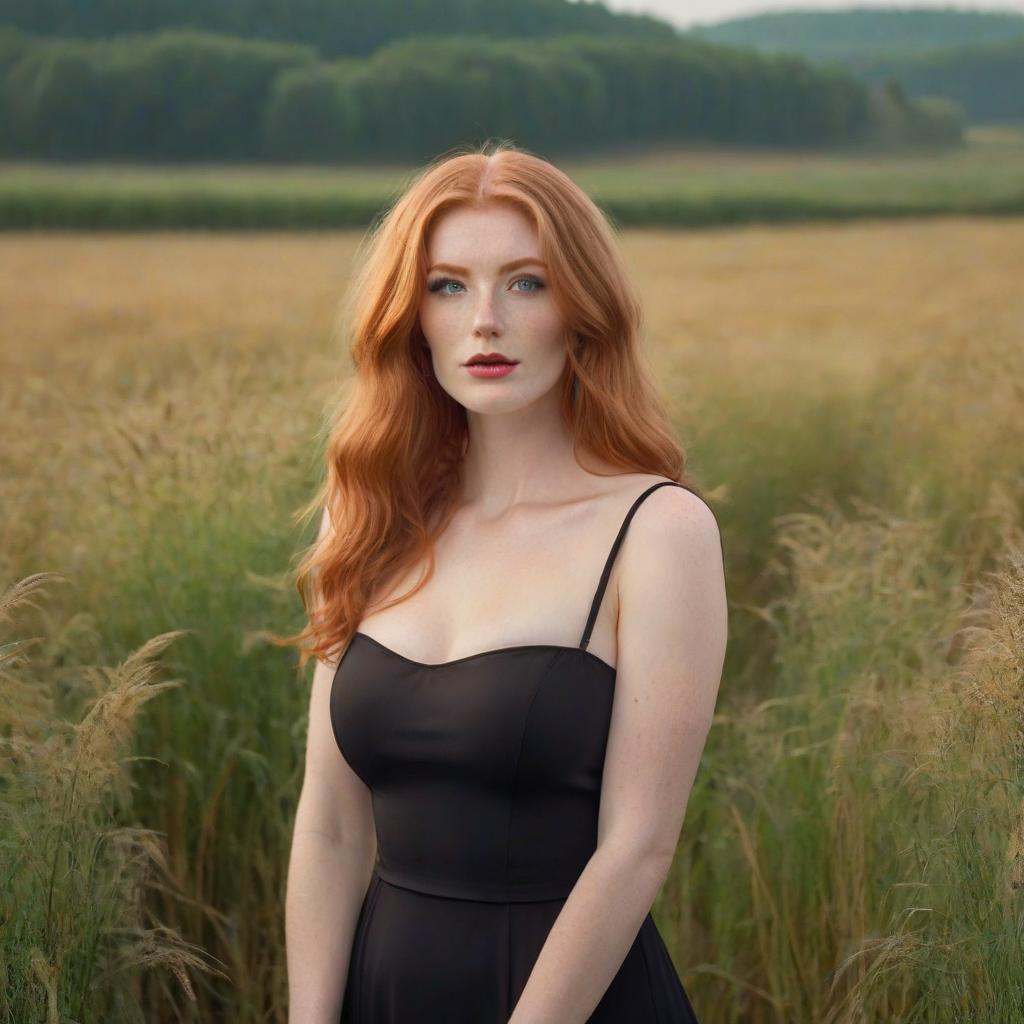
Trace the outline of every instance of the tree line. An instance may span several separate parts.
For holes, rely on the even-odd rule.
[[[100,38],[126,33],[150,33],[169,28],[189,28],[252,39],[303,43],[314,46],[323,57],[364,56],[397,39],[425,34],[484,35],[494,38],[529,38],[576,33],[673,39],[677,31],[669,22],[648,15],[613,12],[601,3],[560,0],[141,0],[0,0],[0,23],[37,35]]]
[[[960,105],[969,121],[1015,120],[1024,118],[1024,31],[1015,37],[1000,41],[964,46],[918,55],[866,59],[850,69],[865,81],[872,84],[897,77],[909,95],[942,95]]]
[[[147,160],[326,161],[420,160],[475,137],[509,136],[522,146],[553,153],[594,152],[637,144],[701,142],[780,147],[831,147],[870,142],[956,144],[962,133],[960,111],[953,103],[909,101],[896,89],[871,89],[838,67],[813,66],[801,58],[725,48],[697,40],[628,38],[573,34],[528,41],[444,34],[398,40],[366,56],[325,60],[312,45],[243,39],[183,28],[94,40],[34,37],[10,28],[0,33],[0,149],[5,155],[55,159],[121,158]]]

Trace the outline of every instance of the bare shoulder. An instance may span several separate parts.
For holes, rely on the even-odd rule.
[[[707,548],[721,547],[721,535],[716,515],[706,500],[688,488],[666,478],[655,475],[637,475],[625,490],[640,496],[645,490],[659,483],[676,485],[659,487],[647,494],[636,509],[628,533],[640,536],[631,546],[635,548],[648,546],[661,540],[677,541]]]
[[[682,486],[663,486],[650,492],[636,509],[626,534],[620,556],[622,563],[619,581],[620,592],[625,595],[630,591],[643,589],[657,601],[659,585],[667,588],[664,598],[681,597],[684,576],[691,587],[696,586],[706,591],[718,589],[724,584],[724,554],[720,529],[715,512],[701,496]],[[647,487],[659,482],[675,482],[652,476]],[[642,482],[633,488],[642,494],[644,488]]]

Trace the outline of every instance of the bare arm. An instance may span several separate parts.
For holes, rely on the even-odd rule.
[[[621,552],[620,609],[616,689],[603,776],[597,848],[573,888],[550,931],[508,1024],[581,1024],[589,1019],[626,957],[670,869],[690,792],[713,716],[725,653],[727,608],[718,528],[710,509],[691,493],[666,487],[645,502],[645,515],[636,515]]]
[[[289,1024],[337,1024],[340,1014],[356,922],[371,876],[376,853],[376,843],[369,790],[343,758],[335,739],[329,716],[329,697],[336,666],[317,660],[312,682],[304,779],[295,820],[288,871],[285,916],[286,953],[289,988]]]

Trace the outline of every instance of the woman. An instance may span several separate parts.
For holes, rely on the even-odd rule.
[[[305,773],[289,864],[286,922],[291,1024],[666,1024],[696,1020],[650,911],[670,866],[715,704],[726,644],[726,595],[720,535],[711,509],[681,478],[685,459],[642,364],[638,341],[640,313],[610,226],[587,196],[556,167],[509,145],[436,161],[415,179],[374,232],[352,292],[353,386],[328,440],[326,485],[309,510],[323,509],[321,532],[298,571],[310,623],[292,641],[314,640],[304,657],[315,656]]]

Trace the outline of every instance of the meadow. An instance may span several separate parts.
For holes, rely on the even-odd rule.
[[[1009,123],[970,126],[963,147],[938,151],[803,150],[723,148],[700,144],[689,148],[648,148],[620,155],[557,161],[622,227],[686,227],[957,214],[1017,215],[1024,213],[1024,125]],[[216,165],[62,164],[0,161],[0,226],[1,230],[39,228],[144,230],[149,228],[236,229],[340,229],[365,227],[409,178],[407,166]]]
[[[687,812],[675,865],[654,912],[702,1024],[862,1024],[872,1022],[1005,1024],[1024,1006],[1024,743],[1024,219],[941,217],[701,231],[625,230],[621,238],[644,303],[651,365],[722,528],[730,606],[730,641],[715,722]],[[314,528],[294,516],[318,483],[324,417],[351,370],[336,318],[360,233],[50,233],[0,234],[0,522],[1,828],[0,1022],[284,1022],[287,1008],[283,923],[285,869],[303,762],[308,686],[290,655],[265,641],[302,620],[289,565]]]

